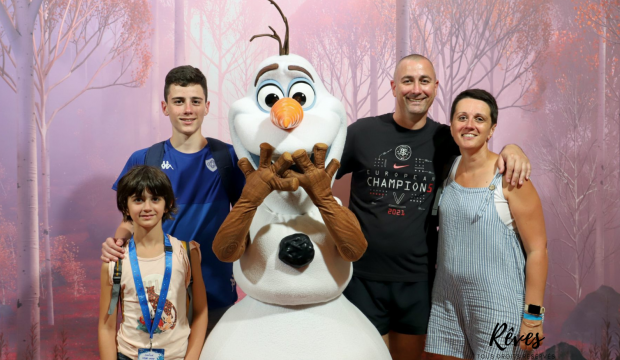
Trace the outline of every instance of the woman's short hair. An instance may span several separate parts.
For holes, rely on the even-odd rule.
[[[123,221],[132,222],[128,207],[128,201],[132,196],[141,197],[146,189],[151,195],[160,197],[165,200],[165,212],[162,218],[162,222],[166,220],[173,220],[172,214],[177,211],[173,190],[169,179],[165,173],[159,169],[155,167],[144,165],[132,167],[120,180],[117,187],[117,208],[123,215]]]
[[[492,125],[497,124],[498,112],[498,107],[495,98],[488,92],[484,90],[480,89],[469,89],[464,91],[457,95],[453,102],[451,107],[450,118],[450,122],[452,121],[458,102],[464,99],[469,98],[482,101],[486,103],[490,107],[490,112]]]

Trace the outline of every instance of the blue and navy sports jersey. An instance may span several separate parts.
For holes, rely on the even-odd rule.
[[[174,220],[165,221],[162,226],[165,232],[181,240],[194,240],[199,243],[202,255],[201,267],[207,293],[209,308],[214,309],[234,304],[237,299],[236,288],[232,273],[232,264],[219,261],[212,250],[212,244],[214,237],[230,210],[229,200],[212,156],[209,144],[199,152],[190,154],[182,153],[172,147],[169,139],[165,143],[165,152],[162,163],[161,168],[171,181],[177,203],[178,212],[174,215]],[[132,154],[112,188],[117,191],[118,180],[134,166],[144,164],[147,149],[137,150]],[[228,145],[234,167],[232,179],[234,183],[233,189],[240,194],[245,183],[245,177],[237,166],[238,159],[231,145]]]

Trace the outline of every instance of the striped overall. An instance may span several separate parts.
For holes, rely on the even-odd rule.
[[[517,346],[513,346],[513,336],[519,334],[524,304],[525,282],[525,256],[518,234],[503,223],[496,209],[494,201],[494,190],[502,190],[502,176],[497,172],[488,188],[465,188],[454,180],[460,157],[454,164],[446,183],[439,209],[439,221],[438,266],[432,296],[432,306],[426,343],[427,352],[467,359],[519,359],[526,353]],[[496,334],[502,334],[496,339],[504,351],[494,344],[489,345],[496,326]],[[505,345],[506,335],[510,335],[509,345]],[[505,332],[500,331],[505,322]]]

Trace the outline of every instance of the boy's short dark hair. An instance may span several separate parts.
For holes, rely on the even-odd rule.
[[[490,112],[492,125],[497,124],[498,116],[498,108],[495,97],[488,92],[484,90],[480,89],[469,89],[464,91],[457,95],[452,104],[451,109],[450,118],[450,122],[452,122],[456,107],[457,103],[465,98],[469,98],[482,101],[486,103],[490,107]]]
[[[154,196],[162,197],[165,201],[165,205],[166,211],[162,218],[162,222],[173,219],[172,214],[177,211],[173,190],[169,179],[165,173],[159,169],[155,167],[144,165],[132,167],[120,180],[117,187],[117,208],[123,215],[123,221],[133,222],[129,214],[128,205],[128,201],[132,196],[141,197],[146,189]]]
[[[198,69],[189,65],[185,65],[174,68],[168,72],[165,79],[164,98],[167,103],[170,87],[172,84],[184,87],[196,84],[202,86],[205,96],[205,102],[207,101],[208,95],[208,91],[206,78],[202,72]]]

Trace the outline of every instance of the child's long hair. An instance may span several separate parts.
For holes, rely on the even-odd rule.
[[[159,169],[155,167],[144,165],[140,165],[132,168],[120,179],[117,189],[117,208],[122,212],[124,221],[132,222],[128,207],[128,200],[133,196],[142,197],[145,189],[154,196],[162,197],[165,201],[166,211],[162,218],[162,222],[173,219],[172,214],[177,211],[173,190],[169,179],[165,173]]]

